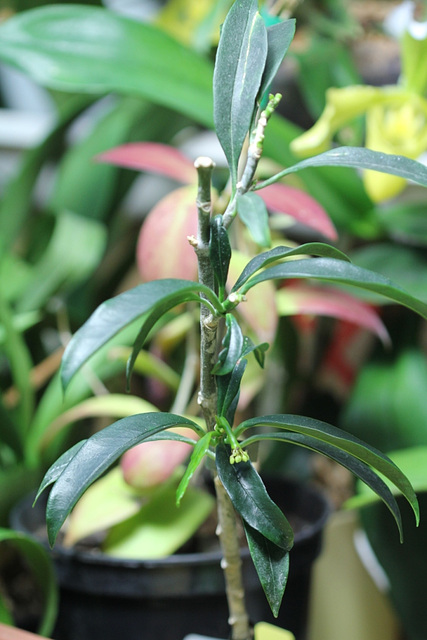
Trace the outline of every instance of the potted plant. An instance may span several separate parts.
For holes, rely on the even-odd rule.
[[[188,240],[197,254],[199,281],[168,278],[145,283],[104,303],[74,336],[65,353],[62,366],[62,380],[65,387],[85,362],[122,329],[134,321],[142,322],[127,368],[130,376],[137,356],[155,323],[175,306],[192,301],[200,306],[200,406],[205,425],[192,418],[171,413],[149,412],[124,418],[74,446],[51,467],[41,485],[40,492],[53,484],[47,503],[48,537],[53,543],[65,519],[84,491],[128,449],[143,441],[166,439],[187,443],[194,449],[177,491],[177,503],[182,501],[193,476],[204,462],[212,472],[216,495],[232,634],[234,640],[250,638],[250,622],[244,603],[235,512],[240,515],[252,558],[271,609],[277,616],[287,580],[294,533],[287,519],[268,494],[246,448],[265,440],[296,444],[324,454],[347,467],[374,489],[386,503],[400,528],[400,516],[393,494],[377,473],[388,478],[403,494],[418,515],[415,495],[405,477],[392,462],[375,449],[333,427],[315,419],[283,414],[249,418],[234,424],[240,387],[248,357],[254,357],[262,366],[267,346],[243,335],[238,310],[255,287],[268,280],[311,279],[355,286],[389,297],[425,317],[427,306],[381,276],[352,265],[340,251],[324,243],[309,243],[299,246],[276,246],[252,257],[230,287],[227,275],[232,251],[228,230],[238,214],[253,236],[267,235],[268,219],[263,202],[256,192],[290,174],[315,166],[361,167],[402,175],[422,184],[427,184],[427,171],[415,161],[360,149],[335,149],[292,166],[259,183],[255,175],[262,154],[265,131],[280,97],[270,96],[261,104],[291,41],[294,28],[293,21],[280,22],[267,29],[254,0],[236,0],[223,26],[214,73],[214,111],[216,131],[227,158],[230,171],[229,191],[225,190],[227,203],[222,212],[212,216],[211,181],[214,165],[208,157],[196,161],[198,177],[198,233]],[[195,434],[192,438],[170,431],[177,426],[186,426]]]

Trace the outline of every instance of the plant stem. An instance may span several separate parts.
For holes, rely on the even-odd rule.
[[[220,539],[223,556],[221,565],[224,572],[229,613],[229,621],[232,631],[232,640],[249,640],[251,636],[248,616],[245,605],[243,581],[242,576],[242,564],[235,512],[232,503],[217,475],[214,479],[217,500],[218,522],[217,533]]]
[[[198,268],[199,282],[214,290],[214,275],[209,256],[210,222],[211,210],[211,177],[215,164],[209,157],[199,157],[195,162],[195,167],[198,172],[198,193],[197,198],[198,220],[198,237],[192,242],[198,259]],[[201,335],[200,358],[200,384],[199,401],[208,430],[214,430],[216,417],[216,387],[215,376],[211,373],[215,363],[217,342],[217,333],[219,318],[213,316],[207,306],[201,305],[200,319]]]
[[[232,632],[232,640],[250,640],[249,621],[245,606],[240,550],[235,510],[219,478],[215,474],[214,483],[217,497],[218,531],[223,556],[222,567],[224,572],[229,613],[229,621]],[[217,401],[217,391],[215,377],[212,373],[217,353],[217,333],[219,318],[213,316],[205,305],[201,305],[200,319],[201,333],[200,356],[200,382],[199,401],[208,430],[213,430],[216,423]],[[198,172],[198,194],[197,198],[198,220],[198,237],[189,239],[195,250],[198,259],[199,281],[214,290],[215,284],[213,271],[209,255],[211,203],[211,176],[215,164],[210,158],[202,157],[196,160],[195,167]]]

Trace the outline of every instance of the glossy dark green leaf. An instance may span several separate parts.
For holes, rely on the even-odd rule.
[[[240,392],[240,385],[247,363],[247,359],[241,359],[236,365],[231,373],[222,376],[218,376],[217,381],[217,389],[218,393],[217,404],[217,411],[219,416],[225,417],[232,426],[234,420],[234,416]]]
[[[61,464],[62,471],[56,478],[48,499],[46,514],[49,541],[52,546],[60,529],[70,511],[87,488],[98,478],[127,450],[166,429],[179,425],[191,427],[197,431],[198,427],[193,421],[174,414],[154,412],[125,417],[96,433],[83,443],[78,449],[73,451],[67,464]],[[57,474],[58,469],[54,468],[49,472],[51,477]],[[47,485],[45,479],[42,484]]]
[[[220,214],[212,219],[211,224],[209,250],[210,258],[212,265],[216,282],[220,292],[224,290],[227,280],[229,265],[231,257],[231,248],[227,231],[223,224],[223,219]]]
[[[261,247],[269,247],[271,243],[268,214],[266,206],[262,198],[253,192],[249,192],[238,197],[237,202],[237,210],[239,217],[248,229],[253,240]]]
[[[295,33],[295,27],[296,23],[295,19],[288,19],[270,26],[267,29],[267,40],[268,46],[267,57],[259,95],[260,94],[261,99],[266,91],[269,91],[269,88],[276,75],[292,41]]]
[[[176,491],[176,504],[179,505],[187,489],[189,483],[195,472],[205,458],[207,453],[209,450],[211,441],[214,434],[213,430],[205,433],[202,437],[195,445],[188,464]]]
[[[194,51],[187,48],[155,26],[128,18],[103,8],[75,5],[62,5],[58,4],[33,10],[17,15],[0,26],[0,60],[15,67],[28,74],[39,84],[62,91],[102,94],[114,92],[140,96],[182,112],[210,126],[212,122],[211,89],[212,83],[212,69],[210,63]]]
[[[329,245],[322,243],[314,242],[312,243],[306,243],[295,248],[284,246],[279,246],[257,255],[252,259],[248,263],[242,272],[232,289],[233,292],[236,291],[257,271],[283,258],[301,255],[310,255],[333,258],[348,261],[350,260],[346,255],[337,249]]]
[[[250,462],[243,462],[230,464],[230,447],[220,442],[216,448],[216,464],[218,475],[232,502],[235,509],[248,524],[284,551],[289,551],[293,545],[293,531],[279,507],[271,500],[259,475]]]
[[[38,489],[34,502],[34,505],[43,491],[49,486],[55,483],[70,462],[86,441],[87,440],[82,440],[74,445],[60,456],[47,471]]]
[[[353,251],[351,256],[354,263],[364,268],[381,273],[399,284],[410,294],[427,302],[427,256],[425,251],[417,247],[402,245],[396,242],[375,242],[361,247]],[[378,303],[379,297],[372,294],[367,294],[364,299]]]
[[[259,417],[247,420],[240,424],[235,430],[236,437],[241,436],[247,429],[263,427],[270,427],[298,433],[315,438],[322,442],[336,447],[367,464],[387,478],[400,490],[410,504],[418,522],[419,514],[418,503],[413,489],[408,479],[390,459],[378,450],[342,430],[327,423],[307,417],[284,414],[279,414]]]
[[[298,433],[283,433],[275,432],[251,437],[242,443],[242,446],[248,446],[253,443],[264,440],[282,442],[299,445],[321,454],[325,455],[349,470],[375,492],[375,493],[386,505],[392,514],[396,522],[399,532],[401,540],[403,541],[403,533],[401,516],[397,501],[395,499],[392,492],[384,481],[363,461],[337,446],[332,445],[319,440],[317,438]]]
[[[68,345],[63,357],[61,372],[64,387],[66,387],[71,379],[89,357],[95,353],[122,329],[138,318],[161,307],[180,303],[191,300],[201,300],[197,295],[202,292],[211,303],[220,311],[221,306],[215,295],[208,287],[191,281],[170,279],[163,279],[142,284],[107,301],[99,307],[73,337]]]
[[[302,260],[295,260],[271,267],[249,279],[241,288],[241,293],[245,293],[258,283],[274,279],[299,279],[312,278],[318,280],[348,285],[377,293],[414,311],[423,317],[427,319],[427,304],[415,298],[390,280],[383,276],[341,260],[337,260],[329,258],[310,258]]]
[[[218,361],[213,370],[212,373],[221,376],[232,372],[239,359],[242,355],[244,344],[244,338],[237,320],[231,313],[226,314],[226,333],[222,342],[223,348],[219,354]]]
[[[233,185],[237,180],[238,162],[245,138],[250,128],[267,56],[267,30],[263,20],[258,11],[258,0],[236,0],[231,8],[223,25],[216,57],[213,86],[214,98],[214,119],[216,132],[229,164]]]
[[[289,553],[273,543],[243,520],[243,523],[250,553],[261,584],[274,617],[278,616],[279,611],[283,596],[286,587],[289,571]]]
[[[0,528],[0,542],[6,542],[12,544],[22,555],[25,561],[41,590],[43,601],[43,612],[41,620],[38,627],[37,632],[43,636],[50,637],[55,623],[58,611],[58,592],[57,581],[53,565],[52,559],[43,546],[31,537],[25,534],[7,529]]]
[[[285,176],[311,167],[346,167],[360,169],[366,169],[399,176],[427,187],[427,167],[419,162],[403,156],[394,155],[357,147],[339,147],[302,161],[280,172],[271,178],[259,184],[256,188],[262,188],[279,180]]]

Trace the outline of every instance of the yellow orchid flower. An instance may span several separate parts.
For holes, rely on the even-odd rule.
[[[370,149],[417,159],[427,150],[427,101],[424,96],[427,88],[427,23],[419,23],[403,20],[400,7],[399,22],[406,27],[401,37],[402,53],[402,77],[397,85],[381,87],[358,85],[340,89],[330,88],[326,93],[326,106],[319,119],[312,128],[291,142],[291,148],[294,153],[301,156],[310,156],[327,150],[335,133],[350,121],[358,116],[366,114],[366,133],[365,146]],[[380,202],[397,195],[406,187],[406,182],[403,178],[371,171],[363,171],[363,180],[366,191],[374,202]],[[412,9],[411,3],[404,3],[406,18]]]

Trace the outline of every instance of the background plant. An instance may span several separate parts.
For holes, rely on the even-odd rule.
[[[262,153],[265,129],[279,98],[271,95],[264,110],[260,106],[265,93],[289,45],[294,24],[285,21],[267,29],[258,11],[257,3],[250,1],[235,2],[224,24],[217,56],[214,77],[214,116],[216,130],[230,168],[230,198],[224,212],[211,218],[211,178],[213,163],[202,157],[196,163],[199,177],[198,196],[198,236],[189,239],[196,252],[199,269],[199,282],[171,279],[148,282],[103,304],[73,338],[63,359],[62,376],[66,385],[89,357],[125,326],[139,318],[143,321],[127,366],[129,377],[136,357],[151,329],[165,313],[178,304],[191,301],[201,305],[200,404],[206,424],[204,429],[191,419],[167,413],[145,413],[123,419],[75,446],[60,458],[47,473],[41,489],[53,484],[47,508],[49,538],[52,543],[68,513],[87,487],[128,448],[147,439],[169,438],[184,440],[167,430],[174,426],[187,425],[199,436],[198,441],[183,439],[195,448],[177,492],[177,502],[181,500],[194,473],[205,457],[215,461],[215,478],[223,553],[230,568],[236,560],[235,509],[241,516],[254,562],[273,612],[277,614],[287,579],[289,552],[292,546],[293,534],[288,522],[267,495],[261,480],[250,461],[245,448],[258,440],[271,439],[299,444],[327,455],[347,466],[380,494],[400,525],[399,513],[393,495],[374,470],[378,471],[398,486],[417,513],[415,497],[405,478],[391,462],[376,450],[324,423],[312,419],[280,414],[251,419],[232,425],[247,357],[253,352],[262,365],[264,346],[243,335],[234,311],[253,287],[267,280],[307,277],[358,286],[387,296],[426,316],[426,306],[379,275],[360,269],[349,263],[343,254],[329,245],[313,243],[296,247],[279,246],[258,255],[248,262],[229,292],[226,288],[229,263],[232,251],[227,230],[239,212],[254,234],[261,218],[266,223],[263,202],[255,192],[290,174],[315,166],[344,166],[380,169],[408,177],[423,184],[427,182],[425,169],[413,161],[359,149],[338,149],[299,163],[260,183],[254,183],[255,171]],[[248,622],[241,600],[233,595],[242,586],[225,569],[234,638],[249,638]],[[219,356],[216,346],[220,322],[225,320],[225,331]],[[239,170],[239,160],[249,131],[249,144],[243,170]],[[257,432],[260,427],[275,427],[272,433]],[[241,214],[242,207],[249,207],[249,215]],[[247,431],[255,428],[256,435],[246,435]]]
[[[126,58],[129,50],[122,47],[119,40],[114,46],[121,50],[123,56],[121,61],[131,70],[129,75],[132,76],[127,85],[123,85],[123,79],[115,75],[115,69],[110,69],[111,75],[104,85],[104,89],[113,87],[123,91],[130,91],[170,105],[183,111],[200,122],[211,124],[211,117],[209,113],[210,87],[210,82],[201,81],[202,75],[194,74],[194,69],[183,78],[179,87],[175,86],[175,91],[164,91],[153,83],[153,77],[143,73],[142,57],[140,66],[134,71],[135,67],[129,64],[131,58]],[[85,75],[80,77],[81,84],[73,85],[74,89],[94,90],[99,91],[99,86],[95,90],[92,80],[99,80],[97,62],[92,54],[82,65],[82,58],[80,58],[80,67],[78,67],[77,60],[73,57],[74,53],[79,54],[79,47],[70,47],[69,55],[62,59],[58,58],[55,48],[55,42],[51,41],[49,45],[50,50],[46,52],[46,47],[36,40],[26,40],[28,35],[27,28],[33,18],[41,14],[32,13],[21,22],[15,21],[16,29],[14,33],[10,23],[6,24],[3,32],[5,36],[2,47],[2,54],[6,60],[13,61],[13,63],[25,67],[31,58],[31,53],[25,58],[19,53],[22,49],[22,40],[19,45],[19,50],[13,46],[13,42],[17,35],[25,39],[30,52],[36,50],[46,56],[45,60],[48,61],[50,54],[62,64],[67,65],[70,61],[74,65],[73,74],[78,69],[80,73]],[[122,19],[107,13],[102,12],[103,18],[107,21],[119,25],[121,37],[127,37],[138,31],[141,35],[151,34],[152,39],[148,41],[152,52],[154,46],[158,52],[158,60],[176,59],[172,56],[180,51],[184,55],[183,50],[175,47],[172,43],[155,29],[144,25],[136,27],[131,21]],[[328,208],[337,211],[336,218],[341,225],[343,220],[352,220],[351,225],[355,225],[353,209],[355,202],[366,201],[359,189],[360,183],[350,174],[346,174],[346,181],[335,179],[336,184],[340,184],[340,189],[334,191],[334,199]],[[290,155],[286,158],[287,148],[283,144],[287,138],[294,135],[295,129],[285,124],[282,120],[273,117],[270,122],[269,131],[275,135],[267,136],[263,149],[271,151],[270,155],[285,162],[291,159]],[[321,180],[314,174],[307,174],[306,182],[312,192],[324,193],[324,185],[330,180],[334,183],[334,178],[329,178],[326,173],[321,176]],[[84,18],[89,21],[93,19],[97,24],[101,14],[97,12],[87,11],[80,13],[81,9],[72,7],[70,14],[62,13],[60,18],[64,20],[71,16]],[[190,68],[195,65],[195,59],[188,51],[182,61],[182,68]],[[44,13],[45,25],[58,19],[57,11],[52,6],[51,11]],[[42,81],[63,89],[62,79],[43,77],[39,76]],[[74,188],[70,188],[68,193],[74,202],[73,208],[78,207],[77,200],[84,192],[83,188],[78,194]],[[203,64],[199,62],[197,68],[205,74],[205,79],[209,79],[210,72],[209,64]],[[99,62],[108,58],[114,42],[108,45],[100,54]],[[347,192],[355,195],[351,208],[343,195]],[[197,94],[205,96],[203,100],[194,100],[194,91],[195,85],[201,93]],[[79,173],[79,184],[82,184],[86,168]],[[106,141],[100,127],[100,135],[104,145]],[[232,155],[236,156],[236,149],[230,144]],[[331,191],[328,192],[325,200],[331,201]],[[139,43],[147,41],[142,38],[134,37]],[[250,225],[253,232],[258,232],[254,224]],[[81,197],[81,202],[87,204],[88,200]],[[359,219],[358,228],[364,227]],[[43,72],[42,64],[37,73]],[[67,34],[71,33],[71,38],[75,37],[67,28]],[[158,106],[151,113],[158,112]],[[92,78],[86,74],[93,72]],[[235,156],[230,164],[235,164]],[[327,156],[322,162],[330,160]],[[98,166],[97,171],[104,171]],[[104,149],[97,148],[96,152]],[[87,167],[83,163],[80,167]],[[112,175],[99,173],[99,175]],[[111,180],[105,180],[110,184]],[[349,191],[349,185],[353,186]],[[165,124],[163,119],[161,125]],[[74,184],[70,181],[70,185]]]

